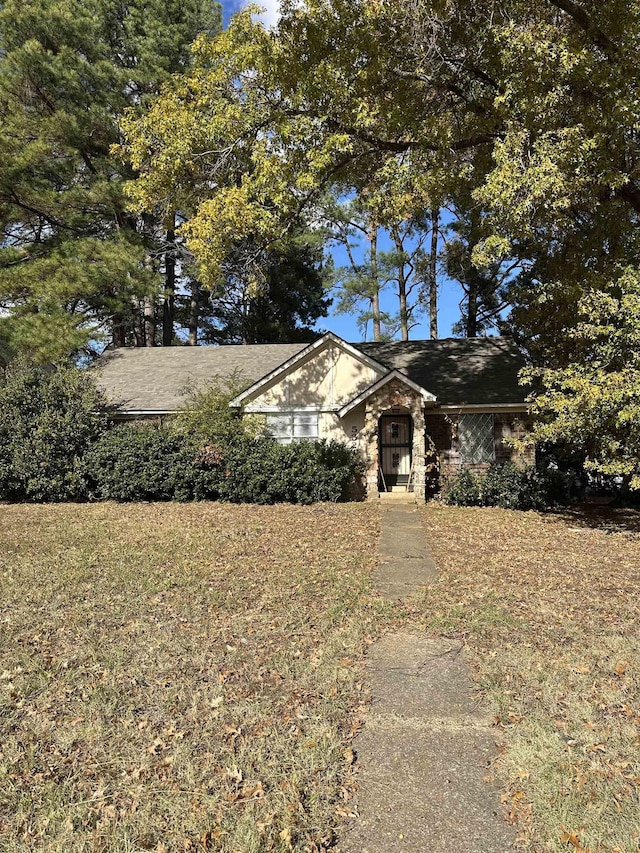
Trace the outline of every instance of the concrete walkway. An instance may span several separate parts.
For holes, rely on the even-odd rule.
[[[496,753],[495,734],[485,710],[478,706],[461,642],[428,638],[421,634],[399,633],[385,636],[371,648],[367,666],[374,701],[364,730],[356,742],[359,778],[358,819],[339,841],[342,853],[505,853],[514,849],[515,833],[501,818],[500,793],[483,780]],[[395,600],[401,599],[437,577],[436,567],[428,552],[417,506],[409,503],[381,504],[382,533],[379,548],[380,558],[375,580],[383,596]]]

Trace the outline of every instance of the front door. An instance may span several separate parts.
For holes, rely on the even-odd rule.
[[[396,485],[403,485],[408,483],[411,467],[412,437],[412,420],[410,415],[382,415],[379,421],[379,436],[380,462],[384,480],[383,487],[390,488]]]

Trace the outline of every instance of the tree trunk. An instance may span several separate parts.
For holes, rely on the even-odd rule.
[[[121,314],[116,314],[113,316],[112,327],[112,343],[115,348],[126,347],[126,335],[125,331],[124,320]]]
[[[617,493],[609,506],[619,508],[624,508],[629,505],[628,500],[630,492],[630,485],[633,475],[628,474],[622,476],[620,484]]]
[[[144,340],[146,348],[155,346],[156,323],[155,304],[153,297],[147,296],[144,301]]]
[[[171,223],[166,235],[167,247],[165,254],[165,283],[163,307],[163,323],[162,346],[171,346],[173,342],[174,332],[174,311],[176,262],[174,240],[175,242],[175,216],[171,216]]]
[[[374,224],[371,231],[371,269],[372,303],[373,341],[380,341],[381,337],[381,320],[379,282],[378,277],[377,248],[377,225]]]
[[[409,341],[407,299],[407,277],[405,274],[405,264],[402,258],[404,258],[404,248],[402,240],[398,232],[394,229],[393,234],[393,238],[398,256],[398,280],[399,314],[400,323],[401,341]]]
[[[144,347],[145,343],[145,330],[143,308],[142,302],[138,299],[133,299],[133,330],[135,343],[135,347],[140,348]]]
[[[439,208],[435,207],[431,213],[431,250],[429,260],[429,303],[430,335],[431,339],[438,339],[438,304],[437,281],[437,256],[439,229]]]
[[[470,281],[468,285],[467,306],[466,338],[472,338],[477,336],[478,328],[477,320],[478,314],[478,288],[476,282]]]
[[[406,280],[403,272],[400,272],[398,281],[399,283],[399,297],[400,319],[401,341],[409,341],[408,319],[406,289]]]
[[[193,280],[191,284],[190,309],[189,314],[189,335],[188,342],[190,346],[198,346],[199,313],[199,307],[200,292],[198,280]]]

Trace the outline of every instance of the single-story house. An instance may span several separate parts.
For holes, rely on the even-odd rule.
[[[173,414],[184,405],[186,388],[239,374],[247,388],[230,403],[238,412],[264,414],[269,430],[281,443],[307,439],[335,439],[357,446],[366,461],[367,497],[378,497],[380,491],[411,490],[421,499],[438,470],[446,476],[461,465],[481,469],[496,461],[533,462],[533,449],[517,452],[508,440],[522,436],[527,428],[526,393],[517,378],[524,361],[515,345],[505,338],[449,339],[351,344],[330,332],[311,344],[268,344],[239,346],[114,349],[104,354],[99,363],[100,383],[121,419],[156,418]]]

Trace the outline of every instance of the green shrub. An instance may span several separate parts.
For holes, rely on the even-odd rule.
[[[225,473],[216,482],[219,498],[232,502],[263,503],[288,502],[306,504],[321,501],[337,501],[345,497],[346,491],[360,469],[360,460],[351,449],[338,442],[302,442],[282,445],[266,435],[258,438],[238,437],[225,448],[223,462],[217,467]]]
[[[87,485],[84,477],[82,460],[89,448],[107,428],[103,400],[90,375],[85,371],[69,366],[49,368],[34,365],[21,357],[8,365],[0,385],[0,499],[18,501],[57,501],[84,500],[87,495]]]
[[[443,498],[446,504],[464,506],[477,506],[481,504],[479,478],[468,469],[462,468],[456,475],[448,479],[443,490]]]
[[[155,423],[121,424],[109,429],[103,402],[89,373],[68,366],[49,370],[20,361],[8,367],[0,392],[0,500],[60,501],[67,500],[163,501],[218,500],[255,503],[336,501],[342,499],[363,466],[353,450],[337,442],[303,442],[283,446],[264,433],[264,421],[240,422],[228,406],[229,397],[236,389],[221,390],[216,384],[193,398],[188,410],[166,426]]]
[[[538,471],[532,468],[520,468],[510,461],[499,465],[492,465],[485,474],[474,475],[468,469],[463,469],[448,482],[443,492],[443,500],[449,504],[465,506],[482,505],[521,510],[541,510],[549,506],[566,501],[568,492],[568,482],[553,469]]]
[[[211,444],[226,443],[237,436],[246,435],[254,437],[266,433],[265,417],[258,415],[244,415],[241,419],[237,412],[229,407],[229,402],[250,384],[237,372],[223,381],[214,377],[208,385],[187,388],[186,404],[167,426],[170,430],[189,437],[198,443]]]
[[[532,470],[519,468],[512,461],[499,465],[492,465],[484,476],[480,477],[480,484],[481,504],[485,506],[495,506],[507,509],[517,509],[526,510],[540,507],[541,497],[539,486]]]
[[[138,501],[187,501],[193,498],[196,473],[196,451],[192,442],[154,423],[116,425],[99,439],[87,454],[84,461],[85,475],[93,498],[101,500],[114,500],[119,502]]]
[[[101,437],[85,458],[86,476],[94,498],[119,501],[222,500],[237,503],[270,504],[280,502],[308,504],[319,501],[337,501],[344,497],[346,490],[359,469],[360,462],[352,450],[336,442],[300,443],[281,445],[268,436],[235,435],[227,443],[209,444],[198,447],[191,437],[153,424],[117,426]]]

